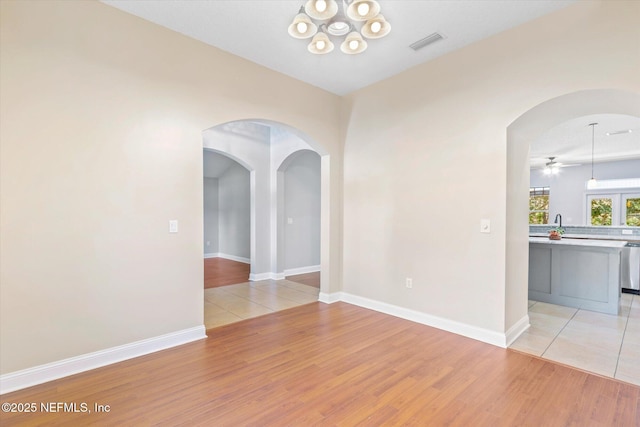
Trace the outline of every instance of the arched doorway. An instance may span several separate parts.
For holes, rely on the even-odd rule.
[[[237,161],[250,171],[250,269],[249,280],[255,282],[271,279],[275,280],[284,279],[284,263],[279,261],[283,259],[279,249],[279,231],[282,227],[278,218],[278,174],[283,172],[278,170],[285,160],[295,153],[302,152],[312,153],[318,160],[318,171],[320,184],[319,197],[319,236],[317,240],[319,260],[315,266],[320,266],[321,281],[320,290],[328,289],[329,265],[329,157],[328,152],[302,132],[284,124],[263,120],[239,120],[218,125],[203,131],[203,150],[214,151]]]
[[[204,289],[248,281],[250,267],[250,211],[251,189],[250,182],[251,170],[245,165],[224,154],[208,149],[203,151],[203,241],[205,264]]]
[[[505,313],[505,325],[507,346],[528,327],[527,303],[528,279],[528,205],[530,172],[529,165],[529,148],[532,142],[547,130],[567,121],[578,117],[596,114],[621,114],[635,116],[640,116],[640,94],[612,89],[600,89],[575,92],[552,99],[536,106],[523,114],[507,127],[507,181],[506,230]]]
[[[315,272],[320,270],[320,220],[321,160],[318,154],[311,150],[303,149],[294,152],[282,161],[277,170],[277,192],[278,196],[277,209],[277,272],[283,272],[285,277]]]

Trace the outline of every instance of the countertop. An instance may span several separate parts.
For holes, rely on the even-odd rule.
[[[529,237],[529,242],[532,243],[577,246],[584,246],[608,248],[622,248],[626,245],[627,241],[615,240],[589,239],[582,237],[585,235],[580,235],[580,238],[573,238],[565,236],[560,240],[551,240],[547,237]]]
[[[575,234],[565,233],[562,238],[577,239],[606,240],[620,240],[628,242],[640,242],[640,235],[636,234],[628,235],[614,235],[592,234]],[[548,237],[548,233],[530,233],[529,236],[532,237]]]

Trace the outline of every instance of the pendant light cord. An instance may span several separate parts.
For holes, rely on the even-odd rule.
[[[593,123],[589,125],[592,127],[592,154],[591,167],[592,171],[591,175],[591,180],[594,180],[594,139],[595,125],[598,123]]]

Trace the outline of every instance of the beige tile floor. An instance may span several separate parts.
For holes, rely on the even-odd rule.
[[[207,329],[274,312],[318,301],[319,289],[314,287],[286,280],[264,280],[266,281],[249,282],[207,289],[204,290],[204,315],[205,325]]]
[[[529,300],[530,327],[509,347],[517,350],[584,370],[634,384],[640,385],[640,296],[627,294],[622,294],[620,314],[616,316]]]

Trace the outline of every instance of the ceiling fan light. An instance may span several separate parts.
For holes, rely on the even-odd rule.
[[[304,9],[307,15],[313,19],[322,20],[327,20],[333,17],[337,14],[338,10],[338,6],[336,0],[310,0],[305,3]],[[324,4],[324,10],[322,5],[322,4]]]
[[[309,52],[320,55],[321,54],[325,54],[331,52],[334,48],[334,44],[330,40],[326,34],[322,32],[318,32],[313,38],[311,42],[308,46]]]
[[[376,39],[381,38],[389,34],[391,26],[385,19],[383,15],[380,14],[375,17],[367,21],[362,27],[361,32],[363,36],[369,39]]]
[[[317,27],[305,13],[301,13],[296,16],[291,24],[288,29],[288,33],[293,37],[299,39],[305,39],[313,36],[317,31]]]
[[[341,52],[348,54],[358,54],[366,50],[368,46],[366,42],[359,33],[354,31],[348,34],[345,40],[341,45]]]
[[[373,0],[354,0],[349,5],[346,12],[348,17],[353,20],[358,21],[366,21],[371,19],[378,15],[380,11],[380,6],[377,1]]]

